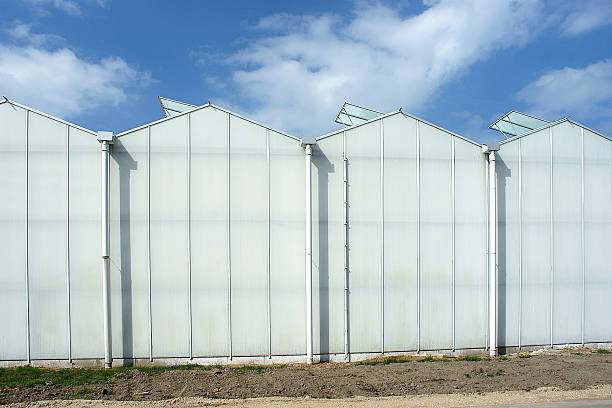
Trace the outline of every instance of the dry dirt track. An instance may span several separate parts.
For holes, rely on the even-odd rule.
[[[602,399],[612,399],[612,386],[605,385],[582,390],[566,391],[543,388],[529,392],[521,391],[496,392],[479,394],[444,394],[397,397],[359,397],[339,399],[286,398],[280,397],[224,400],[199,398],[179,398],[161,401],[124,401],[72,400],[42,401],[27,403],[12,404],[11,407],[48,408],[172,408],[212,407],[229,408],[235,407],[256,408],[270,407],[275,408],[297,407],[304,408],[357,408],[378,407],[382,408],[451,407],[486,406],[501,404],[516,404],[558,401],[568,401]]]

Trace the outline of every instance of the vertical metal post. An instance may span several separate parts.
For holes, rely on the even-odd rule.
[[[384,235],[384,123],[384,119],[379,120],[380,132],[380,205],[380,238],[381,246],[380,245],[381,256],[380,268],[381,302],[381,353],[384,354],[384,322],[385,318],[384,289],[384,254],[385,250]]]
[[[344,342],[345,360],[349,358],[349,295],[349,289],[348,285],[349,271],[348,244],[348,172],[346,150],[346,131],[343,131],[343,231],[344,245],[343,249],[344,271]]]
[[[71,313],[70,280],[70,180],[70,162],[69,158],[70,154],[70,126],[66,126],[66,273],[67,295],[67,323],[68,345],[68,362],[72,363],[71,331]]]
[[[585,337],[585,244],[584,221],[584,208],[585,198],[584,175],[584,128],[581,127],[581,267],[582,271],[581,314],[581,343],[584,347]]]
[[[487,225],[485,229],[486,229],[486,233],[487,249],[485,252],[486,264],[486,281],[485,302],[485,318],[486,322],[485,339],[485,350],[489,350],[489,285],[490,276],[489,267],[489,252],[488,254],[489,230],[490,217],[489,210],[489,197],[490,199],[489,191],[490,187],[489,178],[489,163],[488,156],[486,156],[485,163],[485,175],[486,209],[485,207]]]
[[[312,327],[312,211],[311,188],[312,184],[311,175],[312,145],[306,143],[305,148],[305,153],[306,209],[306,265],[306,315],[307,355],[307,364],[313,364]]]
[[[451,184],[452,206],[452,235],[451,239],[452,253],[452,261],[451,259],[452,267],[452,326],[451,330],[452,340],[452,351],[454,352],[456,348],[455,333],[455,323],[456,319],[455,300],[456,285],[455,272],[455,136],[451,136]]]
[[[522,262],[522,209],[523,205],[522,194],[522,162],[521,137],[518,140],[518,189],[519,211],[519,311],[518,344],[518,348],[521,349],[522,345],[522,309],[523,311],[522,302],[522,277],[523,273]]]
[[[231,229],[230,192],[231,194],[230,185],[230,131],[231,116],[228,112],[227,121],[227,157],[226,164],[227,186],[227,207],[226,213],[227,223],[226,227],[227,243],[227,271],[228,293],[228,330],[229,352],[228,359],[231,361],[233,357],[232,340],[232,317],[231,308],[232,304],[231,291]]]
[[[496,228],[497,226],[497,205],[496,182],[496,156],[495,151],[489,151],[489,269],[490,277],[489,281],[490,287],[489,310],[489,350],[491,357],[497,354],[497,268],[496,256],[497,234]]]
[[[31,364],[31,353],[30,330],[29,295],[29,110],[26,110],[26,120],[25,149],[25,276],[26,314],[26,351],[28,364]]]
[[[148,125],[147,140],[147,268],[148,290],[148,318],[149,340],[149,361],[153,362],[153,341],[152,318],[152,282],[151,239],[151,127]]]
[[[110,146],[108,141],[102,141],[102,247],[103,269],[103,298],[104,320],[104,334],[105,356],[105,368],[111,368],[112,362],[112,345],[111,322],[110,297],[110,259],[109,236],[109,168]]]
[[[266,172],[267,206],[267,314],[268,348],[268,357],[272,359],[272,344],[271,321],[271,222],[270,179],[270,130],[266,128]]]
[[[550,291],[551,289],[550,310],[550,346],[552,349],[554,342],[553,343],[554,318],[554,203],[553,198],[554,190],[553,186],[554,182],[553,177],[553,142],[552,125],[549,129],[550,155],[550,240],[551,238],[550,245],[551,273],[551,284]]]
[[[417,353],[420,353],[420,327],[421,329],[420,320],[420,263],[421,254],[420,252],[421,248],[420,241],[420,225],[421,221],[420,212],[420,139],[420,123],[417,119],[416,124],[416,180],[417,212],[417,255],[416,259],[417,279]]]
[[[187,114],[187,257],[188,265],[187,263],[188,275],[188,314],[189,344],[189,359],[193,360],[193,320],[192,297],[192,272],[191,265],[192,267],[191,252],[191,123],[190,118],[191,114]]]

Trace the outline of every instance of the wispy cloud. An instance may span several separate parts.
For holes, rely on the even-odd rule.
[[[9,36],[13,41],[0,44],[0,92],[4,95],[42,110],[62,117],[76,115],[104,104],[118,105],[126,101],[140,89],[151,81],[151,75],[129,64],[121,58],[112,56],[96,61],[90,61],[75,54],[61,37],[31,32],[31,26],[18,23],[9,32]]]
[[[458,77],[474,64],[490,57],[494,52],[526,43],[534,39],[542,28],[543,5],[537,0],[498,0],[493,7],[489,0],[440,0],[425,2],[426,8],[420,15],[403,16],[397,9],[385,5],[360,2],[347,18],[333,14],[299,16],[280,14],[264,18],[255,27],[264,33],[256,40],[227,59],[233,68],[232,81],[244,103],[239,108],[267,123],[300,134],[315,134],[328,130],[336,111],[344,100],[385,111],[396,109],[400,106],[418,113],[443,85]]]
[[[571,10],[565,18],[561,26],[562,34],[566,36],[575,36],[587,33],[596,30],[603,26],[612,24],[612,2],[609,0],[588,0],[586,1],[573,2],[571,5]]]
[[[612,59],[606,59],[581,68],[565,67],[561,69],[551,70],[519,91],[517,95],[518,99],[526,104],[533,113],[553,120],[561,118],[570,114],[575,115],[578,120],[608,119],[612,108]]]
[[[106,0],[24,0],[25,3],[40,13],[46,13],[51,9],[55,9],[64,12],[69,15],[74,16],[81,16],[83,13],[83,6],[96,5],[100,7],[105,7],[106,3]]]

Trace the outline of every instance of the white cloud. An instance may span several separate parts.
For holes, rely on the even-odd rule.
[[[31,26],[17,24],[9,34],[17,43],[0,43],[0,94],[38,109],[61,117],[72,116],[105,104],[117,105],[124,102],[140,88],[151,81],[150,74],[141,72],[118,57],[108,57],[98,61],[89,61],[78,56],[66,46],[54,47],[48,45],[60,41],[65,41],[59,37],[30,33]]]
[[[384,5],[361,3],[349,13],[348,20],[332,14],[300,16],[281,14],[263,19],[256,28],[269,32],[228,58],[228,62],[234,65],[233,80],[244,104],[238,108],[266,123],[299,134],[317,134],[327,130],[344,99],[379,110],[390,111],[402,106],[406,110],[418,113],[443,85],[465,72],[472,65],[491,56],[494,52],[526,43],[534,39],[543,28],[543,6],[539,0],[498,0],[493,7],[490,0],[441,0],[424,2],[427,7],[421,14],[405,17],[396,9]]]
[[[562,33],[567,36],[574,36],[586,33],[612,23],[612,1],[608,0],[591,0],[573,3],[573,10],[567,15],[562,24],[561,29]]]
[[[534,114],[539,115],[550,120],[556,120],[571,114],[581,119],[585,120],[609,117],[610,111],[612,111],[612,59],[608,59],[591,64],[583,68],[576,68],[568,67],[548,72],[522,89],[517,95],[518,99],[524,102]]]
[[[49,34],[40,34],[32,32],[33,24],[27,24],[17,21],[12,28],[8,29],[8,34],[13,41],[20,43],[26,43],[32,45],[41,46],[45,45],[62,44],[66,41],[60,36]]]
[[[36,11],[45,13],[50,7],[64,12],[72,16],[80,16],[83,14],[83,10],[82,6],[85,5],[96,4],[101,7],[105,7],[106,0],[25,0],[26,3],[35,8]]]

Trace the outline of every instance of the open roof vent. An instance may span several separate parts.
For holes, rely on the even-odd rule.
[[[512,110],[500,118],[490,125],[489,128],[503,133],[506,137],[518,136],[549,124],[549,121],[513,110]]]
[[[360,124],[366,122],[375,118],[383,115],[383,113],[366,108],[355,105],[345,102],[342,106],[334,122],[348,126],[352,126]]]
[[[179,114],[193,109],[197,107],[196,105],[193,105],[158,96],[158,99],[162,108],[165,118],[175,116]]]

